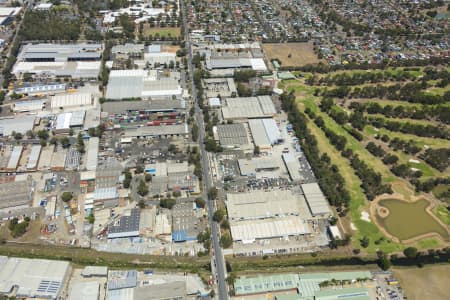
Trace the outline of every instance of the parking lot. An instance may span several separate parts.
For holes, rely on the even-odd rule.
[[[395,277],[392,272],[389,271],[385,272],[380,272],[374,273],[377,286],[376,287],[376,294],[377,299],[395,300],[399,300],[406,299],[403,294],[403,290],[399,284],[398,280]]]

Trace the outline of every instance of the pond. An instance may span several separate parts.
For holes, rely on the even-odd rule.
[[[380,206],[387,208],[389,212],[388,216],[384,218],[378,217],[380,223],[388,232],[401,240],[406,240],[425,234],[433,232],[437,233],[446,240],[450,239],[447,230],[431,216],[429,214],[426,210],[426,208],[430,203],[424,199],[411,203],[395,199],[386,199],[379,202]]]

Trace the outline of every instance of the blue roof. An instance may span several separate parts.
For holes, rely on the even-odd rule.
[[[172,240],[175,242],[183,242],[187,240],[187,234],[185,230],[180,230],[178,231],[174,231],[172,234]]]

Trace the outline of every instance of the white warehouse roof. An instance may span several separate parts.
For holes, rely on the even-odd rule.
[[[97,137],[92,137],[89,139],[87,151],[86,169],[89,171],[95,171],[97,167],[98,156],[99,148],[99,138]]]
[[[56,299],[60,294],[61,290],[65,283],[69,275],[70,267],[69,263],[65,261],[60,261],[37,259],[16,258],[10,257],[0,270],[0,293],[8,293],[16,286],[18,287],[17,296],[21,297]]]
[[[41,151],[41,145],[33,145],[31,149],[31,151],[28,157],[27,168],[28,169],[33,169],[37,168],[37,163],[38,165],[39,158]]]
[[[51,99],[51,108],[53,109],[57,109],[61,107],[77,107],[88,106],[92,105],[92,97],[90,93],[78,93],[76,94],[64,94],[53,96]]]
[[[307,184],[302,184],[301,186],[311,212],[313,216],[323,215],[327,215],[332,214],[327,200],[322,192],[318,183],[309,183]]]
[[[301,235],[309,233],[308,227],[306,226],[305,222],[298,217],[286,217],[288,218],[262,220],[258,221],[254,221],[240,222],[231,226],[231,232],[233,241],[241,241],[245,243],[251,243],[258,239],[264,239],[284,237]]]
[[[25,116],[16,117],[12,118],[0,119],[0,135],[6,136],[10,136],[11,135],[13,131],[17,133],[26,134],[27,131],[32,130],[34,126],[35,116],[29,115]]]

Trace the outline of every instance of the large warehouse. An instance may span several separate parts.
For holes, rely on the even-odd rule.
[[[313,217],[327,217],[333,214],[332,213],[327,200],[322,192],[318,183],[310,183],[306,184],[302,184],[301,187],[302,189],[309,208]]]
[[[17,258],[12,257],[10,258],[0,257],[0,295],[9,295],[15,292],[17,298],[32,298],[55,299],[59,298],[63,288],[70,275],[70,265],[67,261],[62,261],[35,259]]]
[[[78,108],[83,108],[88,109],[92,107],[93,101],[92,95],[89,93],[79,93],[75,94],[64,94],[58,95],[51,97],[51,108],[54,110],[77,107]]]
[[[261,149],[269,149],[273,145],[278,144],[282,140],[281,136],[280,131],[274,119],[272,118],[266,118],[264,119],[253,119],[249,120],[249,125],[253,138],[254,144]]]
[[[110,72],[106,95],[106,98],[118,100],[128,98],[161,98],[174,96],[178,98],[182,96],[182,89],[177,79],[170,77],[160,77],[156,74],[150,74],[151,72],[139,69],[134,70],[113,70]]]
[[[275,190],[267,192],[262,190],[255,190],[255,191],[244,193],[228,193],[226,203],[228,214],[230,221],[249,220],[293,216],[300,216],[303,218],[308,218],[309,216],[305,200],[301,194],[288,190]]]
[[[248,149],[252,150],[253,148],[250,141],[248,131],[244,124],[236,123],[238,124],[228,124],[218,125],[213,129],[214,133],[215,139],[219,141],[222,147],[228,149],[237,149],[248,150]]]
[[[88,44],[84,43],[80,44],[29,44],[23,46],[17,58],[17,61],[12,71],[18,78],[25,73],[31,73],[39,75],[67,76],[68,77],[83,79],[97,79],[101,66],[101,59],[103,48],[103,44]]]
[[[0,136],[11,136],[12,132],[20,133],[23,135],[25,135],[27,131],[32,130],[34,126],[35,116],[29,115],[25,115],[27,116],[19,116],[12,118],[8,118],[0,119]]]
[[[304,199],[300,194],[289,190],[275,190],[267,192],[260,190],[247,193],[228,193],[226,202],[232,237],[233,241],[248,244],[260,239],[286,238],[285,237],[309,234],[310,230],[307,221],[311,216],[309,212]]]
[[[242,120],[260,118],[270,118],[276,115],[276,110],[272,100],[270,96],[260,96],[256,97],[249,97],[227,98],[223,101],[222,108],[222,115],[225,120]]]

